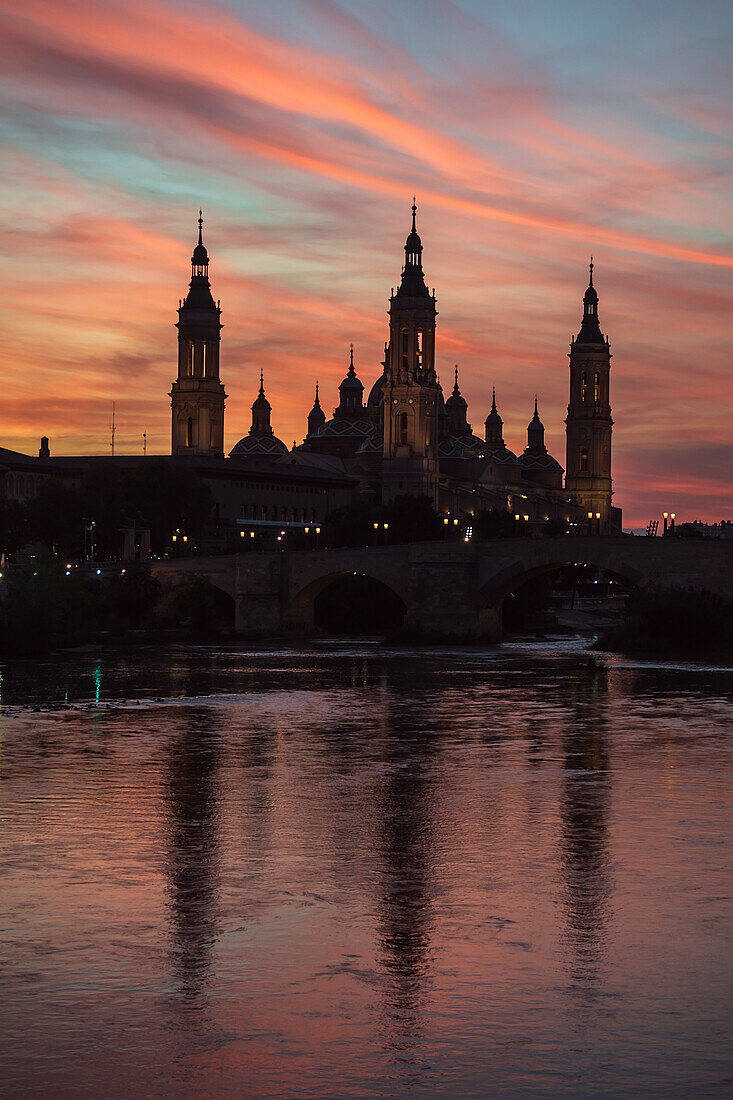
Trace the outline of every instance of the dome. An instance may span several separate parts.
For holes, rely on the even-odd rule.
[[[334,418],[326,422],[316,433],[318,438],[329,437],[366,437],[375,431],[375,426],[372,421],[360,416],[356,418]]]
[[[518,460],[516,454],[504,446],[494,447],[484,442],[482,445],[482,452],[485,457],[490,458],[494,462],[501,465],[515,465]]]
[[[422,249],[421,239],[418,233],[413,229],[406,239],[405,249],[407,253],[419,253]]]
[[[557,460],[547,452],[533,452],[528,449],[517,459],[522,467],[526,469],[555,470],[562,472],[562,468]]]
[[[256,455],[280,455],[288,453],[288,449],[285,443],[273,435],[258,435],[252,433],[237,442],[228,455],[232,458]]]
[[[448,411],[455,410],[463,410],[467,409],[467,404],[460,391],[458,381],[458,369],[456,366],[455,371],[455,380],[452,393],[445,403],[445,406]]]
[[[265,411],[270,412],[272,408],[262,389],[261,389],[257,397],[253,403],[252,408],[253,411]]]
[[[383,390],[386,380],[386,369],[381,376],[377,380],[371,388],[367,401],[367,407],[372,408],[377,408],[382,405],[383,399]]]
[[[207,250],[203,243],[199,242],[195,247],[193,252],[191,261],[194,266],[204,266],[208,265],[209,261]]]

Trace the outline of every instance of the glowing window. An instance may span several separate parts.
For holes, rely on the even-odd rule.
[[[588,471],[588,454],[587,450],[581,450],[579,454],[578,468],[581,473]]]
[[[587,376],[586,372],[582,372],[581,379],[581,401],[584,402],[586,401],[587,382]]]
[[[597,370],[594,375],[594,402],[597,403],[600,401],[600,375]]]

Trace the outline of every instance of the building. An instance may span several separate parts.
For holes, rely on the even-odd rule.
[[[570,345],[570,395],[566,420],[567,474],[548,451],[536,395],[523,452],[518,455],[507,446],[494,390],[482,437],[473,432],[455,366],[452,393],[445,399],[436,368],[436,296],[428,290],[423,269],[423,245],[417,230],[417,207],[413,204],[400,281],[389,302],[389,330],[380,372],[364,401],[365,387],[357,375],[353,344],[331,419],[322,408],[318,381],[303,442],[290,448],[274,434],[262,371],[249,430],[224,457],[225,388],[220,376],[221,308],[212,293],[201,211],[187,296],[179,302],[177,372],[171,387],[171,452],[169,456],[52,457],[45,437],[38,458],[0,450],[0,483],[7,498],[23,500],[34,495],[43,479],[54,476],[73,486],[96,464],[114,463],[126,468],[156,458],[185,463],[209,485],[214,503],[213,524],[225,535],[237,526],[311,525],[322,522],[331,510],[359,500],[378,506],[405,494],[427,495],[441,513],[466,517],[485,509],[499,509],[534,527],[549,523],[620,531],[620,511],[612,507],[610,375],[610,346],[600,329],[592,259],[580,330]]]

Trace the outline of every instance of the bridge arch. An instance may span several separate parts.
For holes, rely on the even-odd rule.
[[[533,561],[526,556],[506,565],[486,578],[477,590],[475,605],[481,633],[496,629],[497,617],[501,618],[501,612],[504,601],[512,592],[537,579],[574,566],[583,566],[593,568],[599,572],[618,577],[632,587],[642,586],[648,582],[648,578],[634,566],[615,555],[609,555],[596,547],[589,553],[574,540],[566,552],[547,555],[540,552]]]
[[[334,633],[381,633],[383,628],[374,624],[379,616],[366,613],[361,627],[367,627],[372,624],[372,629],[361,629],[358,621],[340,629],[323,621],[319,623],[319,605],[332,588],[339,588],[348,600],[348,583],[352,578],[355,582],[353,592],[356,603],[363,605],[364,593],[371,591],[374,605],[378,605],[381,601],[385,609],[385,626],[396,625],[402,622],[407,611],[407,603],[393,585],[371,572],[341,569],[322,574],[302,586],[289,601],[283,612],[283,628],[300,633],[311,633],[320,626],[332,629]],[[329,615],[323,610],[326,620]],[[357,619],[359,610],[357,605],[356,611]],[[349,616],[344,616],[345,623]]]
[[[197,575],[193,576],[171,578],[164,586],[156,608],[156,614],[163,623],[178,626],[183,625],[193,627],[196,631],[204,633],[224,631],[233,633],[236,623],[236,604],[234,596],[224,585],[216,583],[216,578]]]

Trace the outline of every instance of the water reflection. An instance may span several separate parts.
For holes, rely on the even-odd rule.
[[[564,778],[561,813],[562,826],[560,839],[563,874],[566,937],[571,950],[569,968],[573,979],[590,984],[598,978],[605,949],[611,890],[609,843],[609,825],[611,782],[606,736],[608,684],[606,671],[600,670],[589,679],[572,682],[569,704],[569,723],[563,739]]]
[[[387,1026],[387,1043],[399,1063],[413,1063],[420,1038],[422,1008],[430,973],[430,947],[435,889],[435,774],[437,743],[429,730],[423,729],[415,736],[414,712],[396,702],[386,708],[384,757],[387,769],[376,814],[380,827],[379,851],[380,861],[378,924],[377,930],[381,963],[384,969],[385,1022]]]
[[[534,656],[470,653],[344,655],[199,653],[148,656],[8,671],[1,720],[3,825],[0,837],[4,913],[1,1080],[7,1095],[110,1096],[263,1096],[560,1096],[711,1095],[727,1075],[731,981],[724,965],[729,934],[730,741],[728,689],[710,673],[604,671],[538,650]],[[63,699],[62,686],[85,703],[33,711],[27,699]]]
[[[220,750],[216,720],[204,710],[191,710],[186,713],[179,736],[170,738],[164,793],[167,815],[167,856],[165,864],[173,939],[172,956],[179,990],[193,999],[205,992],[211,969],[211,956],[218,934],[218,902],[220,862],[219,841],[219,796],[217,788]]]

